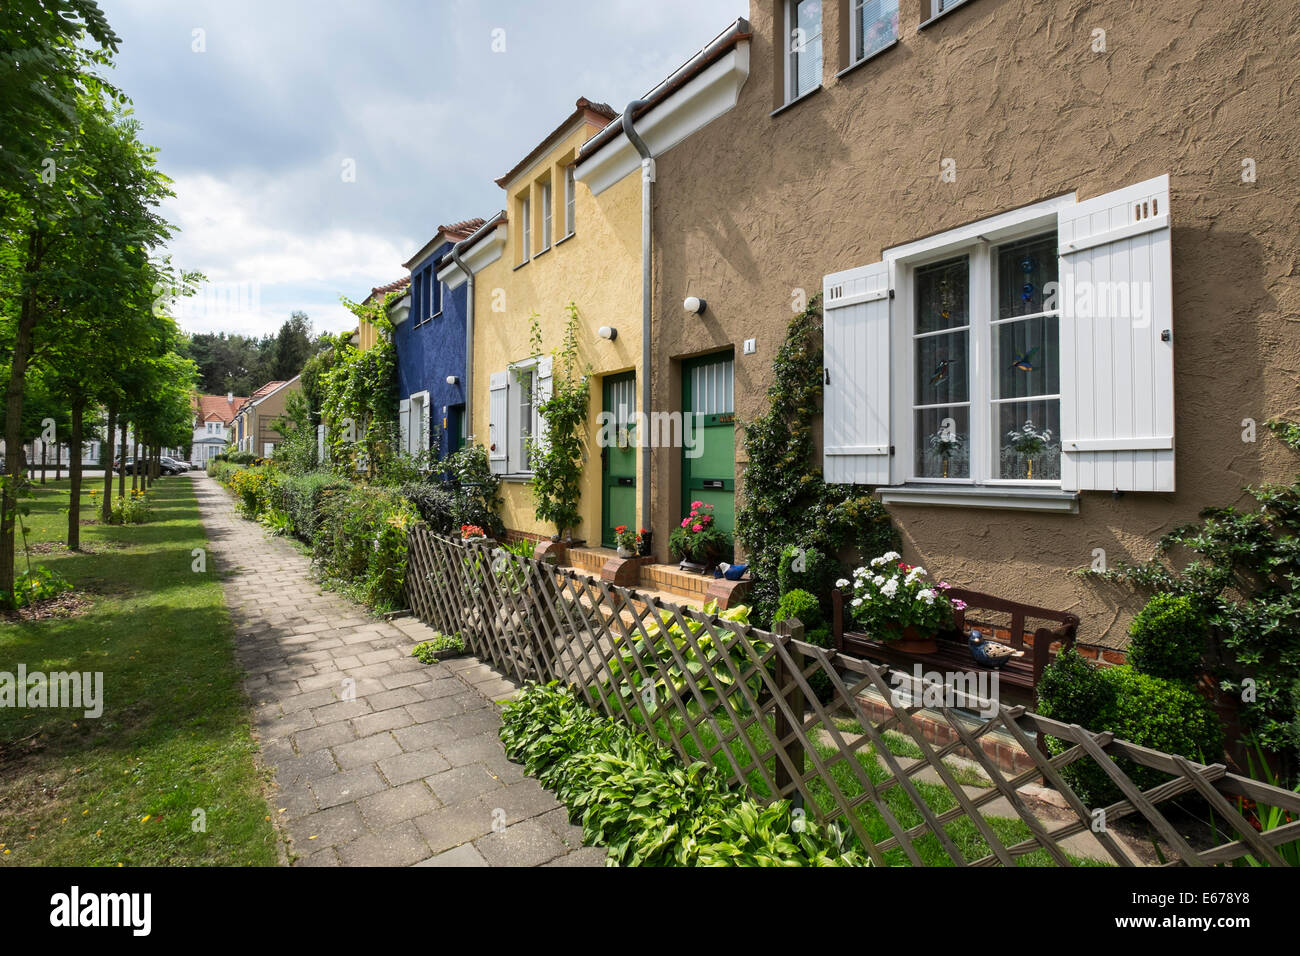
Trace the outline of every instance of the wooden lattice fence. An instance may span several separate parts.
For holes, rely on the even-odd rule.
[[[689,760],[710,760],[758,800],[789,799],[857,841],[876,864],[943,862],[959,865],[1074,864],[1062,842],[1089,830],[1118,866],[1139,864],[1110,826],[1127,817],[1143,818],[1159,834],[1170,864],[1215,865],[1249,857],[1262,864],[1288,865],[1276,848],[1300,839],[1300,795],[1229,772],[1222,763],[1203,765],[990,700],[972,699],[934,708],[954,731],[951,744],[931,745],[915,718],[924,694],[899,697],[900,672],[805,642],[797,623],[775,634],[677,606],[481,543],[466,543],[436,535],[421,526],[412,530],[406,587],[411,607],[421,620],[442,631],[461,633],[475,654],[517,682],[557,680],[573,687],[593,709],[643,728]],[[1082,760],[1098,765],[1123,797],[1102,808],[1088,807],[1062,777],[1062,769]],[[1070,809],[1064,821],[1047,822],[1027,806],[1018,789],[1041,781],[1061,792]],[[1193,847],[1161,810],[1174,801],[1216,822],[1215,838]],[[1011,776],[984,753],[979,738],[998,731],[1033,760],[1033,768]],[[1240,799],[1288,810],[1294,821],[1259,833],[1233,805]],[[993,785],[972,796],[947,758],[960,750],[977,763]],[[1159,772],[1164,781],[1142,790],[1113,758]],[[1038,734],[1064,741],[1068,749],[1050,758],[1034,744]],[[982,707],[979,723],[956,711],[957,705]],[[980,811],[993,801],[1003,801],[1000,821]],[[873,691],[876,699],[875,719],[858,698]],[[885,719],[880,719],[879,700],[887,702]]]

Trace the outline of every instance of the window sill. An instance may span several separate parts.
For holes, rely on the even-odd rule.
[[[526,484],[532,481],[535,476],[533,473],[517,473],[513,474],[505,474],[501,476],[502,480],[507,482],[521,484]]]
[[[527,259],[523,261],[512,267],[512,271],[516,271],[522,268],[528,264],[532,260]]]
[[[569,233],[555,241],[555,245],[557,246],[573,238],[577,234],[574,232],[569,232]]]
[[[961,1],[924,21],[919,24],[917,28],[918,32],[922,31],[951,13],[968,5],[972,0],[959,0]]]
[[[896,39],[878,50],[846,67],[835,74],[836,80],[841,79],[890,50],[898,46],[900,40]]]
[[[532,258],[535,259],[540,257],[550,251],[551,247],[549,245],[544,247],[540,250],[533,254]]]
[[[916,483],[877,489],[881,500],[885,504],[1017,510],[1077,514],[1079,509],[1079,497],[1078,493],[1049,489],[1008,488],[969,486],[954,487],[949,485]]]
[[[811,89],[786,103],[770,113],[770,117],[775,117],[808,99],[823,89],[822,85],[818,84],[817,86]]]

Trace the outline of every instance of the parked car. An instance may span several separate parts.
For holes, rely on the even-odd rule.
[[[188,472],[191,468],[190,464],[186,462],[166,456],[162,456],[160,460],[166,466],[170,466],[176,470],[175,473],[179,473]]]
[[[182,473],[185,469],[181,467],[179,462],[164,457],[160,461],[160,470],[163,475],[174,475]],[[114,471],[123,474],[131,475],[135,466],[135,457],[128,457],[123,461],[119,459],[114,461]],[[144,474],[148,464],[148,460],[141,460],[141,473]]]

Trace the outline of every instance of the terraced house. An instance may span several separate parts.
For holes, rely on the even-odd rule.
[[[547,424],[538,409],[550,396],[556,368],[553,352],[562,345],[572,306],[577,316],[577,369],[590,376],[588,458],[582,471],[580,520],[570,535],[593,544],[612,543],[612,528],[637,522],[637,458],[629,438],[601,448],[598,431],[601,411],[610,410],[625,427],[637,408],[636,385],[641,353],[641,213],[638,180],[633,176],[597,197],[574,179],[574,161],[583,143],[608,124],[616,113],[609,106],[581,98],[571,113],[544,139],[495,182],[503,189],[505,209],[443,257],[438,277],[451,292],[463,295],[473,276],[471,373],[475,398],[472,408],[473,434],[487,449],[492,470],[504,477],[502,519],[512,535],[539,540],[551,537],[558,529],[533,514],[531,442],[545,440]],[[541,343],[533,343],[534,324]]]
[[[742,420],[764,412],[772,362],[795,309],[814,294],[823,294],[825,362],[823,455],[825,479],[877,488],[905,536],[905,557],[960,585],[1081,615],[1085,642],[1122,647],[1130,598],[1069,574],[1072,569],[1149,557],[1159,536],[1209,506],[1237,502],[1243,485],[1289,477],[1291,461],[1256,422],[1296,412],[1297,303],[1296,112],[1276,108],[1288,99],[1300,46],[1300,8],[1283,4],[1261,10],[1226,1],[1201,4],[1193,17],[1178,0],[1038,3],[1033,0],[753,0],[745,31],[748,73],[733,108],[658,158],[653,217],[653,408],[722,412],[700,406],[700,358],[731,356],[732,411]],[[666,535],[695,491],[693,467],[677,451],[655,449],[651,526]],[[743,496],[745,460],[735,442],[735,492]],[[601,156],[599,141],[579,158],[583,171]],[[708,302],[699,314],[682,309],[688,297]]]

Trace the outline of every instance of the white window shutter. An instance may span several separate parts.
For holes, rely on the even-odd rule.
[[[409,399],[400,399],[399,404],[399,410],[398,414],[401,448],[404,454],[412,453],[412,445],[409,424],[411,403]]]
[[[431,409],[430,398],[427,394],[420,403],[420,416],[418,424],[419,433],[417,453],[422,454],[428,451],[431,446]]]
[[[507,397],[509,382],[509,372],[502,371],[491,374],[489,384],[489,420],[488,455],[491,473],[504,474],[507,469],[507,453],[509,437],[507,430]]]
[[[824,337],[824,479],[829,483],[885,485],[891,482],[891,390],[890,367],[891,301],[888,264],[881,262],[826,276],[823,283]]]
[[[544,356],[538,359],[535,389],[533,399],[533,404],[535,415],[535,426],[534,433],[539,444],[546,442],[547,430],[547,424],[544,417],[536,410],[553,396],[553,358],[549,356]]]
[[[1169,181],[1166,175],[1079,203],[1058,212],[1061,379],[1062,488],[1066,490],[1174,491],[1174,451],[1172,286]]]

